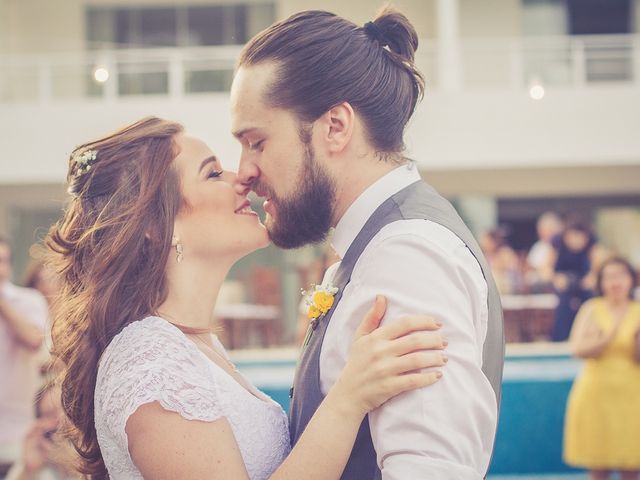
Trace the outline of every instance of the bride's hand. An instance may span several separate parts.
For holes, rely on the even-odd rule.
[[[441,371],[432,369],[446,365],[447,357],[442,351],[448,343],[439,331],[442,325],[432,317],[417,315],[401,317],[379,328],[386,309],[386,297],[378,296],[374,304],[356,331],[347,363],[330,393],[344,401],[346,407],[358,415],[364,415],[400,393],[430,385],[438,381],[442,375]]]

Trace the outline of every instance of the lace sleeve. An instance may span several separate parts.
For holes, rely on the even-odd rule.
[[[173,411],[190,420],[213,421],[223,416],[216,385],[199,353],[180,332],[160,318],[149,318],[127,326],[109,345],[101,362],[96,385],[96,424],[101,418],[106,428],[121,445],[127,445],[125,430],[127,420],[141,405],[156,401],[166,410]]]

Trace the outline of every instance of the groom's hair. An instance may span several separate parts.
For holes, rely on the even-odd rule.
[[[242,51],[239,62],[239,67],[254,65],[269,61],[276,62],[276,77],[263,97],[269,106],[293,110],[303,123],[311,123],[333,107],[347,101],[365,122],[370,143],[381,153],[394,153],[404,150],[403,136],[405,127],[424,91],[424,79],[414,63],[418,42],[416,30],[405,16],[390,7],[385,7],[374,20],[361,27],[332,13],[324,11],[303,11],[273,25],[252,38]]]

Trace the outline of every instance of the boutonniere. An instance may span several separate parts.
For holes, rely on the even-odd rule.
[[[334,298],[339,289],[329,284],[325,285],[314,285],[311,291],[303,291],[302,293],[307,311],[307,316],[310,320],[309,327],[305,339],[303,343],[303,347],[308,344],[314,331],[316,330],[320,322],[326,315],[334,305]]]

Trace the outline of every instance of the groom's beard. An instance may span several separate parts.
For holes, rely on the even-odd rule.
[[[278,247],[288,249],[297,248],[308,244],[321,242],[325,240],[331,226],[336,193],[335,183],[315,159],[313,150],[309,142],[305,147],[305,156],[303,168],[297,183],[298,187],[295,194],[287,198],[276,197],[269,186],[262,184],[258,181],[254,189],[261,192],[267,192],[275,208],[275,218],[268,215],[265,224],[272,242]]]

